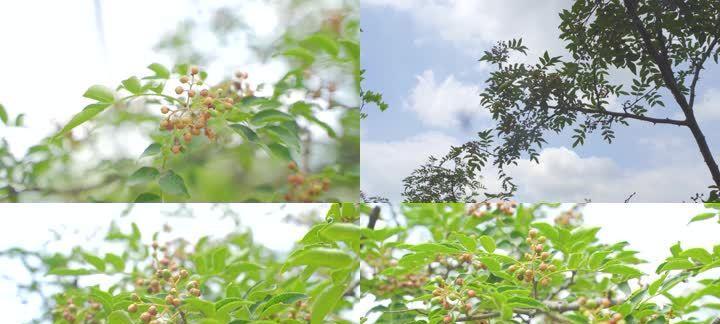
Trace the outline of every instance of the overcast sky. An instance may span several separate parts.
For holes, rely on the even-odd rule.
[[[557,56],[566,52],[558,36],[559,12],[573,3],[569,0],[528,1],[518,0],[494,1],[456,0],[364,0],[362,4],[362,60],[366,73],[365,88],[383,93],[390,109],[382,114],[373,110],[363,124],[362,153],[362,190],[369,195],[380,195],[397,201],[402,191],[402,180],[431,155],[446,155],[450,145],[458,145],[474,138],[476,133],[493,125],[488,113],[481,108],[479,95],[492,68],[476,60],[497,41],[522,37],[530,50],[529,59],[534,60],[546,50]],[[660,125],[656,127],[631,121],[629,127],[616,127],[617,137],[613,144],[608,144],[595,134],[590,136],[583,147],[571,149],[570,130],[559,136],[549,136],[549,143],[541,152],[539,165],[522,159],[510,172],[519,186],[517,197],[520,201],[580,201],[587,199],[597,202],[621,202],[635,191],[634,202],[685,202],[696,192],[706,193],[711,178],[688,130],[673,126]],[[697,107],[704,130],[717,159],[720,151],[720,128],[714,127],[720,120],[720,69],[713,65],[704,72]],[[666,99],[668,110],[658,115],[676,115],[674,101]],[[471,117],[471,127],[463,128],[460,120],[464,117]]]

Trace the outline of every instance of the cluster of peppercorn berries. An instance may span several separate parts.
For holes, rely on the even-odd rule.
[[[237,72],[233,85],[236,91],[219,89],[197,88],[205,84],[198,76],[201,70],[195,66],[189,68],[189,75],[182,75],[179,80],[181,84],[174,89],[180,103],[177,107],[161,106],[161,113],[166,116],[160,123],[160,129],[175,133],[171,150],[175,155],[183,151],[183,144],[189,144],[194,137],[205,135],[210,141],[214,141],[217,135],[213,129],[208,126],[208,122],[214,115],[214,111],[224,111],[232,108],[236,101],[244,96],[252,96],[253,92],[246,80],[249,75],[245,72]]]
[[[549,252],[544,250],[545,248],[544,244],[547,239],[543,236],[539,236],[539,233],[537,229],[530,229],[527,236],[526,241],[530,246],[530,252],[524,254],[525,261],[518,264],[513,264],[508,268],[508,272],[515,275],[518,280],[522,280],[528,283],[534,283],[538,274],[548,274],[557,270],[556,266],[550,263],[551,255]],[[550,277],[546,276],[539,280],[539,284],[543,286],[549,285],[550,281]]]
[[[316,200],[322,194],[328,191],[330,187],[330,182],[328,178],[308,177],[300,171],[296,163],[290,162],[288,165],[288,169],[293,173],[288,176],[287,181],[290,187],[288,191],[284,196],[285,201],[312,202]]]
[[[432,292],[433,297],[430,302],[435,305],[439,305],[448,312],[443,318],[443,323],[449,323],[454,322],[454,313],[471,315],[474,309],[474,306],[479,300],[477,293],[471,286],[467,284],[462,276],[458,275],[452,280],[448,282],[440,276],[435,277],[430,281],[437,286]],[[438,256],[435,261],[447,269],[443,272],[449,273],[451,269],[462,269],[461,273],[470,273],[483,270],[487,270],[487,266],[478,260],[474,260],[473,254],[468,253],[463,253],[456,257],[449,258]]]
[[[67,322],[74,323],[80,317],[84,317],[83,323],[99,323],[95,318],[96,313],[102,308],[101,304],[93,301],[89,301],[87,307],[83,304],[78,306],[72,298],[68,298],[65,305],[61,306],[62,316]]]
[[[626,324],[622,314],[609,311],[609,309],[612,305],[612,301],[607,297],[599,299],[589,299],[586,297],[581,296],[576,301],[585,317],[592,318],[602,317],[607,318],[607,322],[603,321],[599,323],[616,324]]]
[[[582,214],[574,210],[569,210],[563,212],[553,220],[557,225],[564,226],[568,226],[573,227],[578,226],[582,223],[583,219],[582,218]]]
[[[200,297],[201,295],[200,285],[198,281],[194,280],[187,281],[190,275],[188,271],[179,267],[177,263],[173,261],[166,245],[161,246],[156,242],[152,242],[153,269],[154,273],[150,279],[139,278],[135,280],[136,290],[143,290],[150,294],[166,293],[165,300],[165,304],[147,303],[135,292],[131,296],[133,303],[128,306],[127,311],[130,313],[137,313],[141,307],[147,309],[139,315],[139,319],[144,323],[154,324],[162,322],[159,320],[165,317],[170,318],[174,317],[179,307],[183,304],[183,299],[191,296]],[[159,258],[159,252],[163,254],[162,258]],[[184,288],[179,288],[184,282],[185,284]]]
[[[482,218],[490,214],[494,211],[498,211],[500,214],[508,216],[514,215],[517,207],[517,203],[510,201],[502,201],[496,203],[484,202],[482,203],[470,204],[468,208],[467,214],[476,218]]]
[[[307,302],[300,300],[295,303],[291,309],[288,314],[288,318],[294,320],[303,319],[308,322],[311,321],[311,313]]]

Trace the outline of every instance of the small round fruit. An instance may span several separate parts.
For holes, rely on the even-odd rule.
[[[192,134],[190,133],[185,133],[183,136],[184,141],[187,143],[191,142],[192,140]]]
[[[538,230],[533,228],[534,229],[530,229],[528,233],[529,237],[534,238],[539,234],[539,231]]]
[[[188,95],[190,98],[195,97],[196,92],[194,91],[196,90],[188,90]]]
[[[137,312],[138,308],[138,305],[134,303],[130,305],[129,305],[127,309],[127,310],[129,313],[133,313]]]
[[[179,86],[175,88],[176,95],[177,94],[179,95],[182,94],[184,91],[183,87]]]
[[[162,108],[161,106],[161,113],[163,114],[167,114],[170,110],[167,106],[163,106]]]
[[[149,307],[147,312],[152,315],[157,315],[157,307],[154,305],[153,305]]]
[[[210,97],[206,97],[203,101],[203,103],[204,105],[209,107],[210,106],[213,104],[213,99]]]
[[[471,298],[476,296],[476,292],[475,291],[471,289],[472,290],[469,290],[466,292],[467,296]]]
[[[197,75],[199,72],[199,67],[195,66],[192,66],[190,70],[190,71],[192,75]]]
[[[183,76],[180,78],[180,82],[184,84],[188,83],[189,81],[189,77],[187,76]]]
[[[140,315],[140,317],[141,321],[145,323],[149,323],[152,319],[153,316],[150,313],[146,312],[145,312]]]
[[[604,308],[607,308],[611,306],[612,302],[607,298],[603,298],[601,302],[601,306]]]
[[[171,149],[171,151],[175,154],[176,154],[180,153],[181,149],[181,146],[177,145],[174,145]]]

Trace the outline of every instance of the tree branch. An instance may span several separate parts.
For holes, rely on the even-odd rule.
[[[381,210],[379,206],[375,206],[371,212],[369,216],[369,221],[367,227],[368,228],[373,230],[376,225],[377,220],[379,219],[380,211]]]
[[[703,68],[704,64],[708,57],[712,54],[712,50],[714,49],[718,42],[718,38],[715,38],[708,46],[708,48],[701,57],[699,62],[693,62],[694,69],[694,73],[692,82],[690,88],[690,96],[689,103],[691,109],[692,107],[693,109],[696,95],[696,88],[700,73]]]
[[[644,26],[638,15],[637,8],[638,0],[623,0],[627,11],[628,15],[640,36],[647,53],[653,60],[658,67],[665,83],[682,110],[687,114],[690,110],[689,104],[679,87],[675,78],[674,73],[666,56],[667,49],[661,39],[660,41],[660,51],[656,48],[648,31]],[[661,56],[662,53],[666,57]]]
[[[657,118],[651,117],[632,114],[631,113],[610,111],[606,110],[596,110],[578,107],[566,107],[548,106],[548,108],[561,110],[564,109],[572,111],[580,112],[588,114],[594,114],[607,115],[622,118],[626,118],[639,120],[649,122],[655,124],[668,124],[682,126],[687,126],[687,120],[678,120],[667,118]]]
[[[544,303],[550,312],[560,313],[579,310],[582,306],[579,302],[568,303],[560,301],[559,302],[545,301]],[[464,322],[473,321],[492,318],[500,316],[500,312],[493,312],[495,311],[475,315],[459,317],[455,322]],[[512,311],[516,314],[531,315],[535,315],[539,313],[544,313],[551,317],[557,318],[559,315],[534,309],[519,308]],[[610,305],[607,307],[622,303],[623,300],[618,299],[616,300],[610,300]],[[604,298],[599,298],[595,300],[599,305],[603,300]],[[720,323],[712,323],[715,324],[720,324]]]

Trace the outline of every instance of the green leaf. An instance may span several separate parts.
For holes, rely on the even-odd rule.
[[[523,308],[527,308],[546,309],[547,307],[541,302],[529,297],[519,296],[513,296],[508,298],[507,303],[515,307]]]
[[[227,271],[230,272],[238,272],[238,273],[242,272],[242,273],[262,270],[265,268],[264,267],[258,264],[250,262],[240,261],[236,261],[227,266]]]
[[[212,302],[192,297],[194,298],[186,298],[184,301],[187,309],[193,311],[198,311],[202,313],[206,316],[211,318],[215,316],[215,306]]]
[[[327,267],[335,269],[347,267],[351,265],[354,259],[348,254],[342,250],[330,248],[311,248],[299,252],[290,257],[287,262],[286,265],[290,267],[294,266],[305,265],[320,267]]]
[[[331,285],[320,293],[315,300],[312,306],[311,319],[311,324],[319,324],[323,322],[328,313],[330,313],[341,299],[346,289],[345,285]]]
[[[105,257],[106,262],[111,264],[115,269],[116,270],[120,272],[124,271],[125,266],[125,262],[123,258],[117,255],[111,253],[107,253]]]
[[[625,276],[632,278],[639,277],[644,273],[639,270],[629,266],[618,264],[613,265],[609,265],[601,269],[602,272],[607,273],[620,275]]]
[[[568,268],[573,269],[577,269],[582,261],[583,255],[582,253],[573,253],[569,256],[567,264]]]
[[[682,259],[674,259],[676,260],[671,260],[666,262],[660,266],[657,272],[659,273],[661,272],[675,270],[685,270],[694,267],[696,265],[688,260]]]
[[[100,85],[93,85],[84,93],[84,97],[96,100],[101,103],[112,104],[114,101],[114,94],[112,90],[104,86]]]
[[[660,286],[662,285],[667,276],[667,273],[665,273],[662,277],[656,280],[648,286],[648,291],[650,295],[655,295]]]
[[[106,267],[105,262],[103,259],[93,255],[87,253],[83,253],[82,256],[85,261],[90,264],[94,266],[98,271],[103,272],[105,271]]]
[[[108,317],[108,324],[132,324],[134,323],[129,315],[126,311],[122,310],[116,310],[111,313]]]
[[[292,131],[284,127],[273,125],[268,125],[262,129],[276,139],[284,143],[286,146],[291,147],[296,151],[300,151],[300,141],[297,132]]]
[[[415,245],[403,245],[398,247],[403,248],[413,251],[418,252],[444,253],[445,254],[461,253],[463,251],[454,247],[437,243],[423,243]]]
[[[281,53],[281,55],[292,58],[296,58],[302,61],[307,65],[309,65],[313,63],[315,59],[313,53],[306,49],[301,47],[297,47],[295,48],[289,49]]]
[[[361,233],[361,227],[353,224],[345,223],[332,223],[319,231],[319,236],[332,241],[358,242],[360,241]]]
[[[712,256],[707,250],[700,248],[692,248],[684,251],[680,253],[680,256],[684,257],[688,257],[693,259],[701,263],[706,264],[712,262],[713,257]]]
[[[497,272],[501,270],[501,267],[500,263],[496,260],[490,257],[479,257],[478,260],[484,264],[491,272]]]
[[[164,66],[158,63],[153,63],[148,66],[148,68],[154,72],[155,72],[155,76],[152,78],[164,79],[168,79],[170,76],[170,71]]]
[[[139,94],[143,92],[142,86],[140,80],[136,77],[134,76],[122,81],[122,84],[125,89],[134,94]]]
[[[277,158],[288,161],[293,161],[292,156],[289,149],[286,147],[280,144],[276,143],[272,143],[266,146],[268,147],[270,153]]]
[[[128,179],[128,184],[131,186],[147,183],[152,181],[156,179],[159,175],[159,171],[155,168],[151,167],[141,167],[132,174]]]
[[[257,142],[259,139],[258,135],[250,128],[244,125],[240,124],[230,124],[229,127],[231,128],[237,133],[250,142]]]
[[[496,248],[496,244],[493,238],[490,237],[486,235],[484,235],[479,238],[480,242],[483,247],[487,252],[492,253],[494,252]]]
[[[164,193],[171,195],[184,197],[189,198],[190,196],[185,185],[183,178],[178,175],[171,170],[161,176],[158,182],[161,189]]]
[[[162,198],[158,195],[153,193],[146,192],[138,195],[134,201],[136,203],[141,203],[160,202]]]
[[[319,34],[314,34],[301,41],[301,45],[306,48],[316,50],[321,50],[333,56],[337,56],[339,52],[339,46],[335,40],[325,35]]]
[[[18,115],[17,115],[15,119],[15,126],[18,127],[23,127],[24,125],[24,121],[25,115],[26,114],[22,113]]]
[[[0,106],[0,121],[7,125],[8,120],[8,116],[4,106],[1,103]]]
[[[360,58],[360,46],[357,42],[344,39],[343,39],[338,42],[347,50],[348,54],[349,53],[350,57],[354,59],[355,60],[359,60]]]
[[[78,276],[96,274],[96,272],[91,270],[85,269],[76,269],[60,268],[56,268],[51,270],[46,274],[48,275],[69,276]]]
[[[141,158],[156,155],[160,153],[162,148],[162,145],[158,143],[152,143],[144,150],[140,157]]]
[[[266,109],[260,111],[253,116],[251,120],[252,123],[257,125],[264,124],[272,122],[278,122],[289,121],[294,120],[294,117],[288,114],[275,109]]]
[[[713,217],[717,215],[718,214],[714,213],[710,212],[711,213],[703,213],[696,216],[691,219],[689,223],[693,223],[694,222],[708,219]]]
[[[56,138],[65,134],[74,128],[87,121],[94,117],[109,107],[112,104],[106,103],[96,103],[87,106],[79,113],[74,116],[62,130],[55,135]]]
[[[308,295],[302,293],[292,292],[288,292],[286,293],[282,293],[273,297],[261,306],[256,313],[258,312],[261,313],[266,309],[274,305],[282,303],[285,304],[291,304],[296,302],[300,300],[307,299]]]

